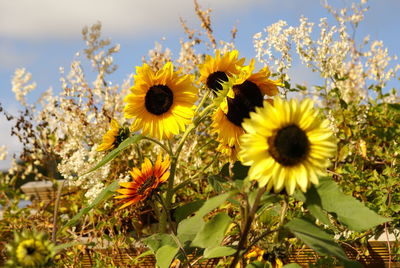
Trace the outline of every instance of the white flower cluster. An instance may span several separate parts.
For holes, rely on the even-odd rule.
[[[149,66],[151,66],[154,71],[156,71],[162,68],[166,62],[172,61],[171,60],[172,56],[172,52],[169,48],[163,49],[163,45],[158,42],[155,42],[155,46],[154,48],[149,50],[148,54],[149,58],[149,61],[146,61],[144,57],[142,59],[143,62],[149,64]]]
[[[57,111],[53,111],[58,119],[58,128],[65,136],[65,141],[58,154],[62,159],[58,167],[61,174],[66,178],[72,181],[78,186],[88,190],[85,195],[91,202],[105,186],[105,182],[110,175],[110,166],[106,165],[99,169],[86,175],[83,175],[92,168],[103,158],[105,154],[96,151],[97,145],[101,143],[102,137],[109,127],[110,118],[114,118],[122,123],[123,98],[128,90],[132,75],[124,82],[121,88],[117,85],[113,85],[105,80],[105,75],[113,72],[116,68],[111,55],[119,51],[119,45],[106,49],[104,48],[110,45],[110,40],[100,40],[100,24],[91,27],[90,33],[85,27],[83,34],[88,46],[84,53],[91,61],[98,74],[91,87],[86,80],[80,61],[72,62],[69,74],[61,78],[63,91],[57,99],[58,105]]]
[[[7,156],[7,149],[5,145],[1,146],[0,147],[0,161],[3,160],[5,160]]]
[[[13,90],[19,102],[29,111],[27,121],[33,121],[31,129],[19,128],[21,132],[25,133],[26,141],[23,145],[28,147],[31,160],[27,162],[22,171],[17,169],[18,165],[13,165],[9,172],[12,175],[24,176],[30,172],[35,172],[36,166],[46,166],[51,158],[56,163],[55,158],[59,163],[57,169],[65,179],[69,180],[72,184],[88,190],[85,195],[91,202],[110,180],[110,166],[106,165],[91,173],[83,175],[92,168],[104,157],[104,153],[96,151],[97,145],[101,143],[102,137],[109,128],[109,123],[112,117],[122,123],[123,99],[130,87],[132,74],[123,83],[121,87],[106,81],[106,76],[116,70],[112,55],[119,51],[119,45],[110,47],[110,40],[104,40],[100,38],[101,24],[98,23],[89,28],[84,28],[83,37],[88,47],[84,51],[86,56],[90,61],[97,74],[96,80],[91,83],[87,81],[81,62],[77,59],[72,62],[69,73],[65,73],[64,68],[60,68],[61,76],[61,92],[55,96],[51,88],[43,93],[36,105],[28,105],[25,99],[25,95],[36,87],[36,83],[30,83],[31,75],[23,69],[17,70],[13,79]],[[51,177],[55,173],[47,175]]]
[[[181,48],[179,55],[179,58],[175,61],[177,62],[179,67],[181,67],[183,72],[185,73],[189,73],[194,70],[201,60],[200,55],[196,54],[196,52],[194,46],[196,45],[196,41],[194,40],[186,41],[185,43],[181,38],[180,42]]]
[[[27,103],[25,97],[28,93],[36,88],[36,83],[34,82],[30,83],[32,77],[31,73],[27,72],[25,68],[19,68],[21,69],[16,69],[12,81],[12,91],[13,91],[18,102],[24,106],[27,106]]]
[[[337,88],[342,99],[347,102],[352,101],[364,101],[368,96],[368,90],[378,86],[382,88],[388,81],[396,76],[400,66],[389,67],[392,60],[396,60],[398,58],[389,56],[388,50],[383,45],[383,41],[373,41],[368,51],[366,48],[369,43],[369,37],[364,38],[363,43],[358,45],[353,37],[358,25],[362,21],[367,10],[364,6],[366,0],[358,4],[353,4],[349,10],[345,8],[337,11],[326,3],[325,7],[330,11],[336,20],[337,25],[330,26],[326,18],[321,19],[319,25],[319,36],[315,38],[314,24],[304,17],[300,18],[300,24],[296,27],[289,27],[285,21],[280,21],[264,29],[265,37],[261,31],[253,36],[253,41],[257,59],[264,64],[272,64],[277,73],[286,73],[291,66],[295,55],[308,67],[314,72],[318,72],[325,82],[324,89],[328,91]]]

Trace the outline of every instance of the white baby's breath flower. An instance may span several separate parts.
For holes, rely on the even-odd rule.
[[[36,88],[36,83],[31,81],[32,76],[31,73],[27,72],[25,68],[21,68],[16,70],[12,79],[12,91],[13,91],[18,102],[20,102],[23,106],[27,106],[27,103],[25,97],[28,93]]]
[[[7,149],[5,145],[1,145],[3,146],[0,146],[0,160],[5,160],[7,156]]]

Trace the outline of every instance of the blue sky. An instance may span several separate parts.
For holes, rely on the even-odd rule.
[[[0,102],[8,111],[15,112],[19,107],[11,90],[11,78],[16,68],[25,67],[32,75],[38,86],[35,92],[30,94],[30,100],[35,100],[38,95],[51,86],[56,90],[59,86],[59,67],[64,67],[67,71],[75,53],[84,49],[84,43],[81,38],[81,27],[101,21],[103,25],[103,36],[112,38],[113,43],[121,44],[121,50],[114,58],[119,67],[111,79],[113,83],[120,84],[129,73],[134,72],[134,67],[141,64],[141,58],[154,46],[154,42],[166,38],[161,44],[172,49],[173,55],[178,56],[179,39],[184,36],[179,20],[179,15],[187,20],[190,27],[199,29],[199,21],[195,18],[192,0],[113,0],[71,0],[67,1],[41,0],[0,0]],[[289,25],[297,25],[301,14],[317,24],[321,17],[331,17],[317,0],[197,0],[203,8],[212,8],[212,22],[217,39],[229,41],[231,26],[236,25],[238,29],[236,44],[241,56],[250,57],[254,56],[252,40],[252,36],[267,26],[282,19],[287,21]],[[398,13],[400,9],[400,0],[370,0],[367,5],[371,7],[359,29],[358,37],[371,36],[371,40],[383,40],[391,55],[399,53],[400,37]],[[0,116],[0,145],[6,145],[11,152],[17,152],[19,147],[16,139],[10,137],[10,125]],[[306,71],[300,71],[292,77],[294,81],[301,83],[310,78]],[[337,1],[331,0],[331,4],[341,7],[350,6],[352,1],[348,0]],[[0,168],[6,167],[10,161],[0,161]],[[294,66],[294,68],[301,70],[301,66]]]

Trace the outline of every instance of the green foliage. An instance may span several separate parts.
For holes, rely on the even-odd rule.
[[[288,264],[282,267],[285,268],[301,268],[302,266],[296,263],[292,263]]]
[[[194,201],[176,208],[174,214],[174,218],[176,221],[178,223],[185,219],[192,214],[199,210],[199,208],[203,205],[205,201],[203,200],[198,200]]]
[[[205,248],[212,248],[220,245],[224,237],[226,231],[228,227],[232,220],[226,213],[219,213],[210,219],[199,231],[192,242],[192,246],[196,247]]]
[[[392,230],[400,225],[400,127],[400,103],[388,103],[389,94],[385,93],[384,82],[374,80],[368,88],[369,97],[363,99],[347,97],[341,85],[353,78],[349,73],[325,71],[321,73],[324,84],[315,86],[314,93],[305,86],[285,81],[279,92],[285,97],[294,92],[301,96],[317,93],[322,105],[319,116],[329,119],[330,127],[336,132],[338,152],[328,172],[330,177],[320,178],[320,185],[311,185],[307,192],[296,191],[294,198],[284,192],[274,193],[267,192],[248,177],[249,166],[245,166],[239,161],[232,163],[220,153],[216,153],[217,135],[209,131],[213,110],[225,101],[234,80],[229,80],[212,99],[209,91],[200,102],[191,123],[182,135],[174,135],[167,140],[156,140],[139,135],[128,137],[84,175],[110,164],[111,172],[104,178],[99,178],[98,183],[108,185],[89,205],[81,209],[83,190],[79,189],[75,192],[59,195],[60,200],[42,204],[33,215],[31,209],[18,208],[19,200],[27,198],[5,180],[5,175],[0,175],[0,204],[4,212],[3,219],[0,223],[1,237],[6,241],[10,239],[11,229],[19,230],[39,223],[41,229],[57,230],[57,245],[54,250],[69,260],[64,266],[76,266],[90,246],[98,246],[98,242],[80,243],[70,241],[82,234],[88,234],[93,241],[105,241],[113,249],[128,248],[135,242],[143,243],[148,247],[142,255],[155,254],[158,267],[167,268],[175,258],[188,267],[189,262],[222,257],[220,264],[234,267],[239,258],[247,268],[271,267],[285,258],[290,251],[305,244],[314,249],[320,256],[326,256],[310,267],[324,267],[336,265],[338,260],[348,267],[358,267],[357,263],[351,262],[334,238],[365,241],[374,234]],[[118,181],[133,167],[141,164],[146,155],[154,165],[154,155],[160,149],[171,158],[170,175],[167,182],[154,189],[147,198],[124,210],[114,210],[112,202],[107,202],[118,187]],[[92,263],[94,267],[118,267],[108,258],[96,251]],[[329,64],[330,58],[315,63],[311,52],[309,63],[315,71],[322,65]],[[158,69],[165,59],[156,57],[149,64],[152,69]],[[68,137],[59,140],[52,134],[53,143],[69,142]],[[253,247],[259,249],[259,255],[248,257]],[[117,109],[110,113],[104,112],[107,119],[121,111]],[[75,196],[72,203],[63,204],[70,194]],[[285,73],[276,73],[271,76],[279,79],[286,77]],[[90,137],[90,142],[85,142],[85,146],[93,146],[96,141]],[[194,77],[198,79],[199,71],[195,66],[187,66],[194,68]],[[99,113],[92,97],[88,103]],[[297,268],[299,264],[287,264],[285,268]],[[352,62],[362,62],[366,59],[356,57]],[[353,43],[356,54],[363,55]],[[353,231],[348,239],[343,234]],[[101,74],[105,87],[109,84]],[[140,256],[131,261],[138,264]],[[51,150],[57,151],[58,147],[49,146]],[[298,47],[298,53],[307,53]],[[155,178],[152,172],[149,183]],[[73,147],[70,151],[82,149]],[[392,252],[400,250],[395,247]]]
[[[372,228],[389,220],[375,213],[353,197],[343,194],[339,187],[329,178],[325,177],[320,179],[320,183],[318,187],[316,187],[316,191],[312,190],[306,192],[306,204],[311,204],[311,209],[315,212],[312,214],[321,216],[317,218],[326,223],[328,220],[325,214],[319,209],[321,208],[336,215],[340,223],[344,224],[351,230],[361,232]]]
[[[232,247],[224,246],[216,246],[214,247],[206,248],[204,252],[204,258],[215,258],[228,256],[233,255],[236,251],[236,249]]]
[[[226,201],[230,194],[231,193],[224,193],[226,194],[219,195],[209,199],[204,203],[193,217],[183,220],[178,226],[177,235],[181,242],[191,241],[195,238],[199,230],[202,229],[205,223],[203,219],[204,216],[216,208],[221,205]]]
[[[178,253],[179,249],[178,247],[174,247],[170,245],[165,245],[163,246],[157,250],[156,255],[157,265],[161,268],[166,268],[170,267],[170,265],[176,254]]]
[[[114,182],[107,186],[96,198],[90,205],[80,210],[78,214],[77,214],[63,226],[62,230],[65,228],[76,225],[81,218],[85,215],[89,213],[92,209],[98,206],[98,205],[106,200],[112,196],[117,188],[118,188],[118,181],[114,181]]]
[[[318,254],[330,256],[335,256],[339,258],[343,262],[349,262],[349,261],[342,248],[338,244],[334,242],[333,237],[317,226],[309,220],[305,218],[298,218],[294,219],[285,225],[286,227],[306,244],[317,252]]]
[[[264,263],[260,261],[254,261],[256,262],[252,262],[246,265],[246,268],[268,268],[272,266],[267,263]]]
[[[338,135],[339,139],[338,147],[339,155],[334,171],[336,175],[333,177],[339,184],[345,193],[352,195],[363,202],[370,208],[381,215],[391,218],[391,222],[387,224],[391,230],[400,224],[400,189],[398,180],[400,172],[400,165],[398,165],[400,158],[399,152],[400,150],[400,113],[398,108],[398,104],[389,104],[382,101],[383,96],[364,104],[350,103],[346,109],[341,109],[336,116],[338,121],[339,131]]]
[[[170,245],[172,247],[177,247],[177,245],[172,236],[168,234],[160,233],[156,233],[142,240],[153,252],[157,252],[160,248],[166,245]]]

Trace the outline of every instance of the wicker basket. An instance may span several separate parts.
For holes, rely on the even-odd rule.
[[[117,267],[127,267],[131,268],[135,267],[146,268],[152,268],[156,267],[156,260],[153,255],[149,255],[137,258],[144,250],[126,249],[115,251],[103,249],[98,249],[94,250],[87,250],[83,258],[81,263],[82,267],[93,267],[94,264],[93,257],[95,254],[99,254],[112,258],[105,258],[108,259],[106,265],[113,265]],[[220,259],[210,259],[199,262],[191,266],[197,268],[211,268],[216,266],[219,260]],[[188,257],[191,258],[190,254]]]
[[[349,259],[358,261],[365,267],[372,268],[376,267],[377,268],[389,267],[389,261],[391,260],[391,268],[400,267],[400,262],[395,260],[400,259],[400,256],[392,253],[390,256],[387,246],[387,242],[379,241],[369,241],[367,247],[369,254],[365,255],[362,251],[357,249],[356,247],[351,247],[346,245],[342,245],[344,250]],[[317,253],[311,249],[307,247],[300,249],[296,250],[290,253],[288,257],[288,261],[292,263],[297,263],[304,267],[308,267],[308,263],[316,263],[319,257]],[[394,246],[396,242],[391,242],[391,245]]]

